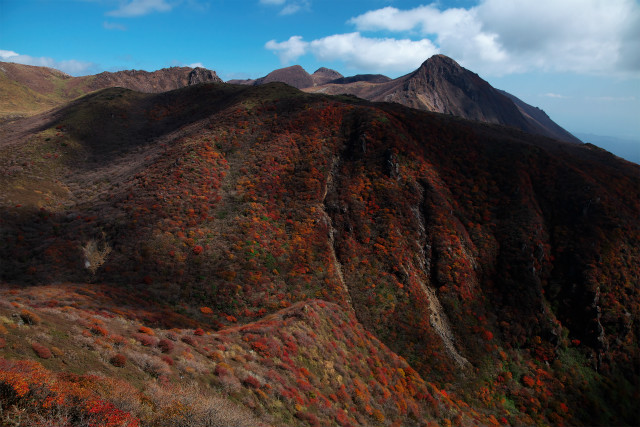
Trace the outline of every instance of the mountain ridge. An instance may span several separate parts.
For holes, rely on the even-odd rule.
[[[571,142],[582,142],[552,121],[543,111],[529,105],[512,95],[495,89],[477,75],[461,67],[454,60],[443,55],[434,55],[413,72],[393,80],[381,75],[364,75],[345,77],[336,71],[323,67],[310,74],[299,65],[295,65],[275,70],[261,78],[244,80],[228,80],[229,84],[258,85],[273,82],[282,82],[301,90],[331,94],[351,94],[371,101],[395,102],[414,108],[456,115],[469,119],[512,126],[525,131]],[[222,82],[215,72],[201,68],[175,67],[151,72],[131,70],[112,73],[104,72],[96,75],[75,78],[51,71],[35,72],[36,67],[6,63],[0,74],[6,81],[0,88],[6,95],[0,103],[0,115],[4,111],[20,115],[31,114],[60,104],[88,92],[108,87],[120,86],[143,92],[161,92],[199,83],[212,82]],[[13,99],[21,99],[25,105],[19,106],[7,104]],[[32,78],[21,77],[20,67],[28,72],[22,72]],[[16,94],[27,91],[21,97]]]
[[[55,107],[90,92],[110,87],[122,87],[141,92],[157,93],[177,89],[189,85],[210,82],[223,82],[214,71],[198,67],[172,67],[150,72],[139,70],[129,70],[114,72],[104,72],[94,75],[73,77],[52,68],[40,67],[12,63],[0,62],[0,92],[2,96],[0,102],[0,114],[11,114],[21,116],[41,112],[46,109]]]
[[[227,392],[256,416],[268,416],[275,425],[468,424],[633,424],[638,335],[635,328],[640,231],[638,227],[640,168],[587,145],[558,141],[508,127],[345,96],[308,94],[281,83],[247,86],[212,83],[152,95],[115,87],[91,93],[57,110],[2,125],[2,132],[15,136],[0,142],[0,258],[0,279],[8,302],[0,305],[4,317],[18,320],[23,309],[43,317],[42,327],[6,326],[0,351],[10,359],[37,358],[47,369],[66,371],[63,361],[74,355],[108,377],[161,378],[178,385],[180,375],[201,382],[207,393]],[[43,347],[61,350],[56,358],[19,337],[22,331]],[[84,322],[66,339],[70,313]],[[322,385],[324,377],[338,380],[331,391]],[[51,289],[67,289],[60,296]]]

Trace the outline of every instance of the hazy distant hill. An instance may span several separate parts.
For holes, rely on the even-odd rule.
[[[577,133],[575,134],[586,143],[591,143],[607,150],[616,155],[640,165],[640,140],[625,139],[584,133]]]

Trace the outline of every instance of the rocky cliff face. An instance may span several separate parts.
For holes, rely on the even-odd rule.
[[[199,67],[196,67],[189,73],[188,78],[188,84],[189,86],[197,84],[206,83],[210,83],[214,82],[219,83],[223,81],[217,76],[215,71],[210,70]]]
[[[473,120],[512,126],[528,131],[531,127],[512,101],[495,89],[476,74],[465,69],[452,59],[442,55],[436,55],[423,63],[421,67],[413,73],[399,80],[392,92],[385,95],[380,100],[395,102],[415,108],[454,115]]]
[[[94,91],[111,87],[120,87],[147,93],[159,93],[201,83],[221,83],[222,81],[214,71],[201,68],[179,67],[166,68],[152,72],[133,70],[114,72],[105,72],[95,75],[73,77],[54,69],[11,63],[0,63],[0,122],[4,119],[12,120],[16,117],[27,116],[58,106]]]
[[[152,72],[133,70],[120,71],[115,73],[105,72],[99,74],[95,76],[81,77],[77,79],[90,79],[89,87],[95,90],[111,87],[122,87],[140,92],[151,93],[158,93],[177,89],[195,84],[222,82],[215,72],[203,68],[177,67],[173,67]]]

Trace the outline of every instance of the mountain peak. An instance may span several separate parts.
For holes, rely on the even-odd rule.
[[[333,80],[345,77],[342,74],[334,70],[325,67],[321,67],[312,74],[312,78],[315,86],[323,85]]]
[[[263,84],[273,82],[282,82],[299,89],[301,88],[313,86],[314,82],[310,74],[299,65],[291,66],[275,70],[264,77],[256,80],[254,84]]]
[[[417,71],[424,70],[431,70],[432,72],[445,73],[452,73],[457,74],[464,71],[468,71],[461,66],[453,59],[447,56],[440,54],[436,54],[424,61]]]

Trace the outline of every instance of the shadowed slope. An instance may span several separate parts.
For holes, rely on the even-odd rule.
[[[162,94],[140,94],[116,88],[95,93],[38,120],[11,123],[14,137],[0,146],[3,193],[0,228],[1,279],[25,287],[45,283],[98,281],[109,286],[140,291],[208,328],[225,330],[239,322],[251,329],[266,316],[299,312],[306,302],[319,298],[331,302],[313,315],[338,347],[355,341],[364,329],[405,361],[424,380],[454,393],[479,413],[515,424],[632,423],[639,332],[631,326],[638,313],[640,178],[639,167],[589,146],[565,143],[507,128],[389,104],[374,104],[354,99],[306,94],[282,84],[273,83],[260,86],[202,85]],[[82,248],[92,241],[113,249],[94,275],[86,267]],[[405,420],[415,388],[401,383],[398,402],[384,414]],[[353,419],[369,426],[375,404],[353,398]],[[344,366],[343,378],[366,378],[375,361]],[[333,313],[351,324],[353,337],[336,335]],[[295,415],[296,397],[288,396],[283,410]],[[439,422],[438,414],[426,411],[418,419]],[[403,369],[390,373],[392,384],[408,373]],[[319,364],[327,353],[328,346],[316,355]],[[22,123],[34,133],[14,131]],[[296,367],[313,363],[292,359]],[[285,359],[279,356],[271,361],[276,366]],[[48,182],[55,190],[39,186]]]

